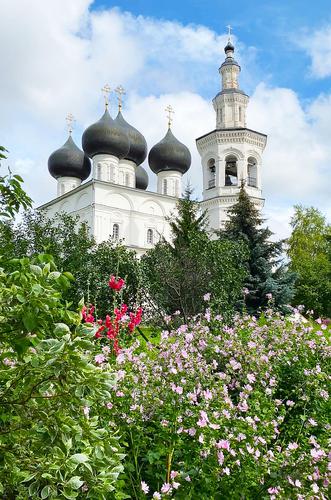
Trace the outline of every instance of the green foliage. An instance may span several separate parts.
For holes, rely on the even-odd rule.
[[[65,293],[66,299],[76,304],[84,297],[85,301],[96,304],[98,313],[101,317],[106,314],[110,307],[111,294],[108,285],[108,279],[111,274],[118,274],[124,277],[126,281],[126,287],[123,291],[123,298],[126,303],[131,304],[135,302],[139,286],[139,274],[138,263],[133,252],[128,250],[122,245],[111,240],[97,245],[94,239],[90,237],[87,224],[80,224],[79,218],[63,213],[52,219],[47,219],[42,213],[34,212],[26,212],[21,223],[16,226],[9,222],[0,228],[0,242],[7,255],[22,257],[27,255],[32,256],[46,252],[52,255],[58,269],[70,272],[74,275],[75,279],[72,286]]]
[[[69,310],[62,298],[62,292],[67,290],[71,278],[70,274],[58,272],[49,256],[40,256],[32,261],[26,258],[3,262],[0,285],[0,488],[2,498],[24,499],[29,498],[62,498],[73,499],[81,496],[83,490],[85,498],[100,499],[115,498],[117,479],[122,470],[121,462],[123,458],[117,438],[102,416],[114,382],[112,371],[103,372],[92,362],[96,348],[91,330],[80,325],[80,314]]]
[[[206,231],[206,214],[199,214],[197,203],[191,199],[189,189],[184,198],[178,201],[178,215],[169,221],[174,238],[172,243],[162,241],[144,255],[141,260],[145,284],[149,295],[157,305],[159,309],[169,314],[179,311],[186,321],[189,316],[203,312],[205,306],[204,295],[211,292],[212,303],[219,308],[223,315],[228,317],[234,309],[235,305],[241,294],[245,270],[242,263],[245,257],[245,249],[243,244],[231,241],[211,241]]]
[[[244,184],[242,183],[237,203],[228,210],[229,219],[225,225],[225,229],[220,232],[220,239],[241,240],[247,245],[248,251],[247,267],[248,271],[248,276],[245,282],[247,294],[245,299],[247,311],[254,314],[268,306],[268,296],[272,295],[275,307],[286,311],[286,306],[293,299],[295,274],[289,272],[283,264],[281,258],[283,246],[282,241],[274,242],[269,239],[273,233],[266,227],[262,227],[264,221],[261,217],[259,210],[255,207],[245,190]]]
[[[278,314],[272,313],[259,317],[236,318],[230,329],[212,316],[210,321],[196,319],[188,325],[182,325],[174,331],[163,331],[157,348],[152,344],[142,347],[138,342],[120,355],[116,388],[112,394],[112,418],[120,428],[127,454],[124,464],[127,479],[125,491],[133,498],[144,498],[140,485],[143,480],[149,487],[151,496],[155,491],[164,498],[213,500],[226,499],[267,499],[277,491],[281,499],[313,498],[314,491],[327,498],[328,484],[329,417],[330,412],[329,379],[330,363],[327,327],[298,322],[292,323]]]
[[[290,259],[290,269],[297,273],[298,277],[294,299],[294,304],[298,305],[302,303],[307,309],[314,310],[315,316],[331,317],[331,226],[327,223],[325,218],[320,211],[312,207],[304,207],[299,205],[295,207],[295,212],[291,220],[292,233],[288,241],[288,255]]]
[[[18,212],[21,207],[25,209],[31,207],[32,201],[22,188],[23,179],[18,175],[13,175],[9,168],[9,174],[4,176],[0,176],[0,219],[13,217]],[[6,154],[7,150],[2,146],[0,146],[0,161],[7,158]]]

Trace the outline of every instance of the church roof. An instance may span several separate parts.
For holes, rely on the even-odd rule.
[[[88,127],[84,132],[82,138],[82,143],[83,149],[88,156],[92,158],[94,156],[98,154],[107,154],[115,156],[118,158],[125,158],[130,149],[130,143],[127,130],[126,130],[117,122],[111,118],[107,108],[100,120]]]
[[[175,137],[169,127],[165,137],[158,143],[151,148],[148,158],[149,165],[152,171],[157,174],[163,171],[177,171],[184,175],[190,167],[191,163],[191,155],[189,149]]]
[[[63,146],[52,153],[49,158],[48,163],[48,168],[50,173],[54,178],[65,177],[75,177],[84,180],[90,175],[91,169],[91,164],[88,157],[75,143],[70,135]]]
[[[126,132],[129,138],[130,145],[129,150],[125,157],[127,159],[133,161],[136,165],[140,165],[147,157],[147,144],[144,136],[135,128],[126,121],[123,116],[120,110],[115,120],[115,124],[120,125]]]

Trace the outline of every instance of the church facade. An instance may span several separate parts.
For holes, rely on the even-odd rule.
[[[151,148],[148,155],[149,168],[157,175],[157,192],[148,191],[148,174],[141,165],[147,157],[147,144],[144,136],[124,119],[121,109],[122,87],[117,88],[119,96],[119,110],[115,120],[109,115],[107,95],[109,88],[105,86],[106,109],[101,119],[87,128],[82,135],[82,150],[74,143],[69,130],[69,137],[65,144],[51,155],[48,162],[49,173],[57,180],[57,197],[39,208],[52,218],[61,211],[79,216],[80,220],[87,222],[91,233],[98,243],[109,238],[122,241],[125,246],[134,250],[140,255],[153,246],[162,237],[170,241],[171,235],[167,218],[175,213],[177,201],[182,191],[182,178],[191,166],[191,154],[187,147],[174,136],[171,130],[171,108],[166,109],[169,113],[168,131],[162,140]],[[246,190],[254,203],[259,208],[263,206],[262,189],[262,154],[266,145],[267,135],[246,128],[246,114],[249,98],[239,87],[240,65],[234,60],[234,47],[229,39],[225,49],[225,60],[219,69],[221,80],[221,90],[212,101],[216,115],[216,128],[196,140],[197,148],[201,158],[203,185],[201,208],[207,212],[211,234],[222,227],[227,216],[227,211],[237,200],[240,184],[244,180]]]

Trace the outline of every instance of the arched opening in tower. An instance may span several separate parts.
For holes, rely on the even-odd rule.
[[[215,160],[216,159],[212,158],[207,162],[208,174],[208,189],[212,188],[216,186],[216,167]]]
[[[249,157],[248,160],[247,169],[247,173],[248,177],[247,182],[248,186],[255,187],[257,187],[257,162],[255,158],[253,157]]]
[[[237,158],[234,156],[229,156],[226,158],[225,175],[225,186],[230,186],[234,185],[234,186],[238,185],[238,175],[237,162]]]

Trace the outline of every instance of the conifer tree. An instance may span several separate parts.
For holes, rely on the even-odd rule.
[[[271,297],[276,308],[286,311],[294,293],[295,274],[288,271],[283,263],[282,255],[283,247],[283,241],[274,242],[269,239],[273,234],[268,227],[263,227],[264,220],[261,216],[259,211],[250,199],[245,189],[244,182],[242,182],[237,203],[230,208],[228,212],[229,218],[220,234],[221,239],[228,238],[235,241],[241,240],[246,243],[248,250],[247,268],[248,272],[244,290],[246,307],[249,313],[254,314],[266,308]]]
[[[173,313],[179,311],[184,320],[199,313],[203,312],[206,307],[203,296],[210,293],[216,309],[225,316],[232,313],[236,302],[241,293],[245,271],[242,262],[245,257],[244,245],[229,241],[210,240],[207,230],[207,220],[206,213],[200,211],[198,202],[191,198],[192,190],[187,187],[183,198],[179,199],[177,205],[177,214],[169,218],[172,235],[172,241],[163,240],[141,258],[148,295],[152,297],[159,308],[167,313]]]

